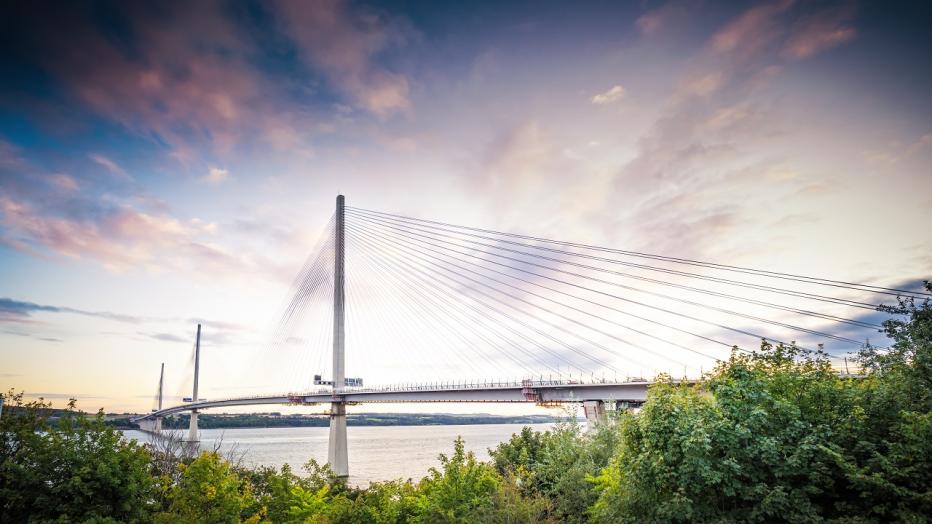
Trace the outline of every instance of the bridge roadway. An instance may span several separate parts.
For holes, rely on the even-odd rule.
[[[192,402],[166,408],[132,419],[137,422],[159,418],[180,412],[213,408],[279,404],[310,405],[338,402],[348,404],[379,403],[490,402],[498,403],[531,402],[541,404],[595,401],[613,401],[637,405],[645,400],[650,381],[576,383],[565,381],[541,381],[465,384],[437,384],[376,388],[346,388],[341,392],[335,393],[329,389],[314,392],[233,398]]]

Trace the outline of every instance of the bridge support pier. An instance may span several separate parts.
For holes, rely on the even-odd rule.
[[[198,416],[198,412],[196,410],[192,410],[190,416],[190,420],[187,442],[199,442]]]
[[[198,395],[199,375],[200,346],[201,330],[201,324],[197,324],[197,330],[195,348],[195,355],[193,389],[191,401],[196,403],[199,399]],[[187,442],[199,442],[198,427],[198,414],[197,410],[192,410],[190,416],[190,422]]]
[[[331,405],[328,462],[334,474],[341,477],[345,477],[349,476],[348,459],[347,430],[346,421],[346,405],[342,402],[333,402]]]
[[[156,433],[161,433],[162,431],[162,417],[157,417],[154,422],[153,427],[153,432]]]
[[[590,427],[591,427],[599,423],[605,422],[606,416],[604,401],[600,400],[587,400],[583,402],[584,413]]]

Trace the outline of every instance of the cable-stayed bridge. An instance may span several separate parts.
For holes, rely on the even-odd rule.
[[[197,412],[202,409],[270,404],[329,405],[330,427],[329,462],[335,473],[347,476],[346,406],[359,403],[422,402],[483,402],[582,403],[590,420],[603,415],[607,401],[619,406],[637,405],[646,398],[647,388],[657,373],[696,378],[735,351],[755,351],[763,340],[826,353],[842,372],[848,372],[846,355],[862,346],[867,337],[876,337],[883,317],[877,304],[901,297],[927,298],[925,292],[784,273],[489,230],[345,206],[343,197],[338,195],[335,214],[295,280],[268,352],[258,352],[250,373],[268,366],[268,354],[286,355],[287,370],[275,373],[274,384],[303,384],[286,392],[205,400],[199,394],[201,329],[199,324],[194,351],[192,395],[179,405],[163,407],[164,376],[160,378],[156,410],[135,420],[145,429],[160,430],[162,416],[191,411],[189,440],[197,440]],[[395,377],[393,386],[362,386],[383,377]]]

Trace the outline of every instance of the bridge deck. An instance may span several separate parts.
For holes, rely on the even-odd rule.
[[[374,389],[347,389],[338,395],[329,390],[303,393],[295,393],[201,401],[174,406],[133,419],[139,421],[186,411],[225,407],[278,404],[299,404],[308,405],[341,402],[356,404],[367,403],[412,403],[477,402],[511,403],[525,402],[546,403],[579,402],[590,400],[606,400],[639,403],[646,399],[647,389],[651,382],[646,381],[607,383],[576,383],[543,381],[535,382],[456,385],[434,385],[378,388]]]

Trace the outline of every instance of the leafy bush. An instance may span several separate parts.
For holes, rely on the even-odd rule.
[[[7,404],[0,422],[0,522],[20,522],[62,519],[66,520],[131,521],[145,518],[152,509],[158,481],[149,472],[149,455],[146,449],[135,442],[124,441],[121,434],[104,423],[102,412],[90,418],[76,411],[73,399],[54,428],[49,424],[48,415],[49,404],[41,401],[24,402],[22,393],[10,391],[5,397]]]

